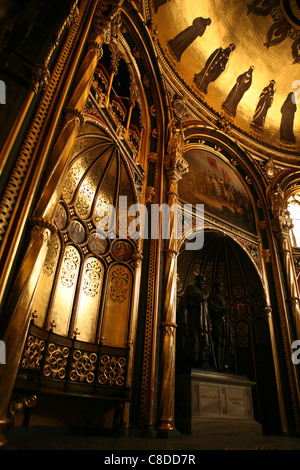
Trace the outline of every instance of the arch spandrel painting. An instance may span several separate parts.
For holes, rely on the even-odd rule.
[[[179,183],[179,198],[184,203],[195,204],[204,204],[204,213],[217,218],[232,226],[236,227],[252,234],[256,234],[255,221],[251,200],[239,177],[229,165],[214,153],[201,149],[191,149],[186,152],[185,157],[189,165],[189,171]]]

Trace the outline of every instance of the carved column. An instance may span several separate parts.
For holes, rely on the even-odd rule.
[[[292,343],[295,336],[299,337],[299,320],[300,316],[299,303],[299,292],[294,263],[292,257],[292,251],[290,239],[290,230],[293,225],[288,213],[284,193],[277,184],[269,193],[271,211],[273,218],[271,221],[272,231],[275,236],[275,245],[279,251],[270,260],[273,266],[276,285],[279,319],[280,323],[281,335],[278,339],[281,343],[283,351],[283,356],[278,357],[278,347],[276,343],[273,315],[269,315],[271,338],[273,349],[275,369],[277,377],[278,395],[283,431],[288,433],[289,429],[293,432],[299,432],[300,424],[299,402],[300,398],[299,378],[296,366],[292,363]],[[282,386],[283,380],[287,380],[286,395],[284,399],[284,392]],[[284,372],[280,373],[280,364],[284,365]],[[288,416],[289,405],[291,408],[292,416]]]
[[[110,0],[104,4],[99,1],[93,20],[93,29],[85,56],[73,83],[68,106],[65,113],[65,118],[59,134],[56,138],[54,146],[48,161],[40,197],[33,216],[33,235],[25,255],[12,290],[13,294],[9,301],[10,320],[5,337],[7,353],[7,359],[5,367],[0,370],[0,395],[1,399],[0,412],[0,446],[6,443],[5,433],[8,429],[7,408],[17,373],[30,321],[30,309],[39,277],[47,252],[47,243],[50,233],[49,227],[53,230],[52,221],[55,209],[58,203],[68,166],[71,152],[83,120],[82,111],[85,105],[89,92],[93,74],[100,56],[103,39],[104,29],[116,13],[122,2],[118,0]]]
[[[290,240],[290,231],[293,226],[292,221],[288,216],[273,218],[272,224],[273,230],[278,240],[284,268],[284,272],[288,291],[288,296],[287,300],[291,308],[294,331],[297,338],[300,338],[300,301],[299,290],[292,253],[292,250]]]
[[[288,296],[287,300],[291,309],[294,332],[297,338],[300,338],[300,296],[295,267],[293,259],[291,242],[290,239],[290,230],[292,229],[293,225],[292,221],[286,208],[284,202],[284,196],[280,188],[276,188],[271,194],[272,210],[274,217],[272,221],[272,227],[279,244],[281,256],[283,264]]]
[[[105,100],[105,105],[107,108],[109,104],[113,81],[118,72],[119,60],[120,60],[119,43],[118,45],[119,38],[119,34],[121,23],[121,18],[119,14],[116,14],[111,24],[111,32],[110,37],[109,48],[111,52],[111,58],[110,71],[111,73]]]
[[[161,327],[162,342],[161,359],[161,374],[160,395],[159,418],[159,431],[174,431],[175,377],[175,362],[176,326],[177,264],[178,245],[177,234],[177,212],[170,209],[169,228],[169,237],[166,241],[165,250],[166,255],[164,273],[164,304]],[[179,126],[175,124],[171,129],[168,147],[168,153],[165,158],[165,165],[167,181],[167,194],[168,206],[175,208],[178,201],[178,182],[188,170],[188,165],[183,156],[183,138],[181,130]]]
[[[131,318],[130,320],[128,340],[127,346],[129,350],[127,370],[126,384],[126,388],[130,389],[132,388],[134,361],[136,338],[137,325],[138,315],[138,309],[139,299],[141,280],[141,270],[143,257],[141,249],[141,244],[139,239],[138,245],[136,249],[133,254],[134,266],[134,280],[132,294],[132,300],[133,298],[131,313]],[[123,421],[123,425],[124,429],[128,429],[130,425],[130,411],[131,403],[125,403],[124,408]]]

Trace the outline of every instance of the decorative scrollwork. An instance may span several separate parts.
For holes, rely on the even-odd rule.
[[[121,303],[126,299],[129,282],[129,275],[127,271],[122,267],[117,267],[112,273],[111,279],[111,283],[110,296],[113,302],[116,302]]]
[[[268,344],[268,328],[267,324],[265,320],[261,318],[258,318],[254,323],[253,327],[255,343],[260,346],[264,346],[264,345]]]
[[[68,173],[62,192],[62,195],[64,199],[67,203],[71,202],[73,195],[77,185],[81,178],[85,168],[84,167],[81,161],[75,163]],[[76,146],[77,144],[76,150],[81,145],[83,145],[81,140],[79,142],[74,145]]]
[[[93,353],[82,352],[79,350],[74,350],[73,357],[74,361],[72,364],[72,368],[70,372],[70,379],[74,382],[79,380],[81,382],[85,381],[89,383],[93,383],[95,376],[94,374],[95,364],[97,360],[97,354]]]
[[[85,273],[83,281],[83,292],[88,296],[93,297],[97,295],[100,283],[100,280],[102,272],[101,266],[99,261],[95,259],[92,260],[87,262],[86,267]]]
[[[44,377],[48,377],[52,376],[53,378],[57,377],[61,379],[64,379],[66,375],[66,371],[67,359],[69,355],[69,348],[60,346],[53,343],[49,343],[48,348],[48,354],[45,360],[46,363],[44,367]]]
[[[43,352],[45,348],[45,341],[31,335],[28,337],[21,364],[21,368],[28,369],[40,369],[40,362],[43,356]]]
[[[51,236],[48,246],[48,249],[46,258],[45,263],[43,269],[44,274],[48,276],[48,277],[52,275],[54,267],[56,263],[56,258],[60,247],[59,240],[57,236],[57,234]]]
[[[61,280],[62,284],[66,287],[71,287],[73,284],[75,277],[76,270],[79,263],[79,257],[78,253],[74,247],[68,247],[65,253],[61,275]]]
[[[10,416],[14,416],[17,411],[17,413],[21,413],[24,411],[25,407],[28,408],[32,408],[36,405],[37,401],[37,396],[35,395],[31,395],[25,396],[19,393],[14,393],[11,398],[9,406],[9,412]]]
[[[99,375],[98,380],[101,385],[107,385],[113,386],[111,385],[123,386],[125,381],[124,376],[125,372],[126,358],[120,357],[116,358],[115,356],[110,357],[109,355],[103,355],[101,358],[101,366],[99,370]]]
[[[236,327],[237,337],[238,346],[242,348],[245,348],[249,346],[249,325],[244,322],[239,322]]]
[[[94,195],[94,189],[92,181],[85,181],[80,190],[80,192],[75,204],[76,210],[79,216],[82,217],[86,217],[89,215],[89,211]]]

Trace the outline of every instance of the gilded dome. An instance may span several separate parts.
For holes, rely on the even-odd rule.
[[[220,0],[153,0],[153,21],[156,26],[159,45],[170,68],[196,96],[209,108],[231,120],[233,125],[248,136],[263,143],[294,152],[299,151],[300,131],[300,113],[297,109],[300,99],[300,12],[296,0],[288,2],[277,0],[260,1]]]

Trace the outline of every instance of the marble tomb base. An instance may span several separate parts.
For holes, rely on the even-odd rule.
[[[217,429],[219,433],[222,429],[226,432],[260,431],[261,426],[254,418],[252,395],[252,388],[256,385],[243,376],[208,371],[196,369],[192,369],[190,373],[179,375],[176,376],[175,415],[175,425],[177,430],[183,433],[192,434],[207,432],[212,432]]]

